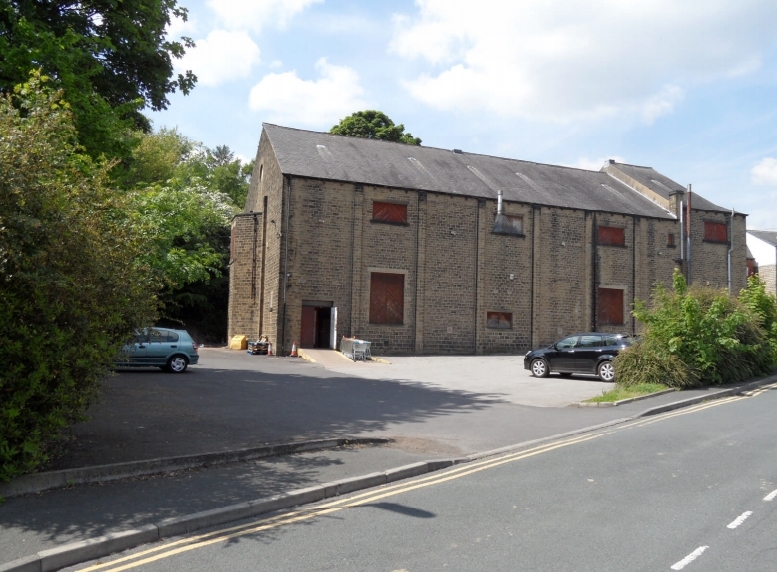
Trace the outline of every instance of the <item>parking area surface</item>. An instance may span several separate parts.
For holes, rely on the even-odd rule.
[[[602,382],[594,376],[578,375],[566,379],[552,373],[548,378],[535,378],[524,367],[522,356],[449,356],[387,357],[389,364],[374,362],[354,362],[331,350],[303,350],[306,354],[328,370],[369,379],[390,379],[396,381],[413,383],[455,391],[465,391],[498,398],[507,402],[535,407],[564,407],[590,398],[612,389],[615,384]]]
[[[311,439],[356,436],[389,437],[406,451],[435,455],[454,455],[481,451],[608,421],[624,415],[612,408],[569,408],[570,403],[596,395],[609,386],[593,378],[563,379],[555,376],[541,380],[529,376],[518,356],[390,358],[392,363],[352,362],[333,351],[322,351],[315,363],[299,359],[256,356],[223,348],[201,348],[201,363],[180,374],[168,374],[156,368],[123,369],[106,381],[102,401],[91,408],[89,421],[76,425],[68,454],[57,461],[55,469],[61,469],[212,452]]]

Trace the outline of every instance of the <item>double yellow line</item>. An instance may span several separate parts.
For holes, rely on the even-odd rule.
[[[642,419],[619,426],[608,432],[613,432],[617,430],[624,430],[648,425],[671,418],[694,413],[703,410],[752,397],[757,396],[770,390],[777,389],[777,383],[772,383],[740,394],[711,401],[706,401],[694,406],[687,407],[676,411],[672,411],[646,419]]]
[[[242,536],[248,535],[330,514],[346,509],[365,505],[389,497],[454,480],[482,471],[587,441],[622,430],[641,427],[678,416],[690,414],[713,407],[755,396],[777,387],[774,383],[740,395],[703,403],[684,409],[621,425],[615,428],[578,436],[489,459],[463,464],[458,467],[407,482],[384,486],[370,491],[308,508],[290,511],[264,519],[258,524],[254,522],[223,529],[215,532],[189,537],[117,559],[107,563],[100,563],[83,569],[79,572],[90,572],[101,570],[108,572],[120,572],[179,554]]]
[[[242,536],[252,534],[322,516],[343,510],[368,504],[392,496],[457,479],[504,464],[513,462],[564,447],[584,442],[604,435],[600,433],[578,436],[550,444],[535,447],[492,459],[464,464],[452,469],[408,482],[385,486],[360,494],[309,508],[292,511],[262,520],[261,524],[251,523],[223,529],[216,532],[190,537],[169,543],[105,563],[100,563],[80,570],[80,572],[90,572],[100,570],[107,572],[120,572],[179,554]]]

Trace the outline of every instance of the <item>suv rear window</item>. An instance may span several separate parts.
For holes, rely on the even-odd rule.
[[[595,335],[583,335],[580,339],[579,347],[586,347],[584,348],[593,347],[600,347],[602,344],[602,340],[601,336]]]
[[[604,345],[609,346],[630,345],[633,343],[633,339],[629,336],[617,335],[604,336]]]

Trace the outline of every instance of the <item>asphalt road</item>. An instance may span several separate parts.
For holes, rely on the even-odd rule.
[[[348,496],[260,520],[140,548],[130,553],[106,559],[96,568],[84,564],[71,570],[211,571],[216,570],[374,570],[382,571],[459,570],[641,571],[646,570],[730,571],[773,571],[777,560],[777,417],[777,387],[768,386],[747,396],[723,399],[581,435],[520,452],[461,465],[453,469]]]

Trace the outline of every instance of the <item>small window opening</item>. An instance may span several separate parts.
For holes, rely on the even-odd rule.
[[[625,246],[625,229],[616,227],[602,226],[598,226],[598,241],[599,245],[612,246]]]
[[[514,216],[502,214],[497,214],[495,220],[492,233],[505,234],[519,236],[523,236],[523,216]]]
[[[382,222],[398,224],[407,224],[407,204],[401,204],[391,203],[385,202],[373,201],[373,216],[372,220],[378,222]]]
[[[512,329],[512,313],[506,312],[487,312],[487,323],[486,327],[490,329]]]
[[[709,221],[704,221],[704,240],[712,242],[727,243],[727,225],[724,223]]]
[[[399,325],[403,324],[404,306],[404,282],[405,276],[401,274],[372,272],[370,286],[370,309],[369,322],[373,324],[394,324]]]
[[[623,290],[612,288],[598,288],[598,325],[622,325],[624,322],[623,299]]]

